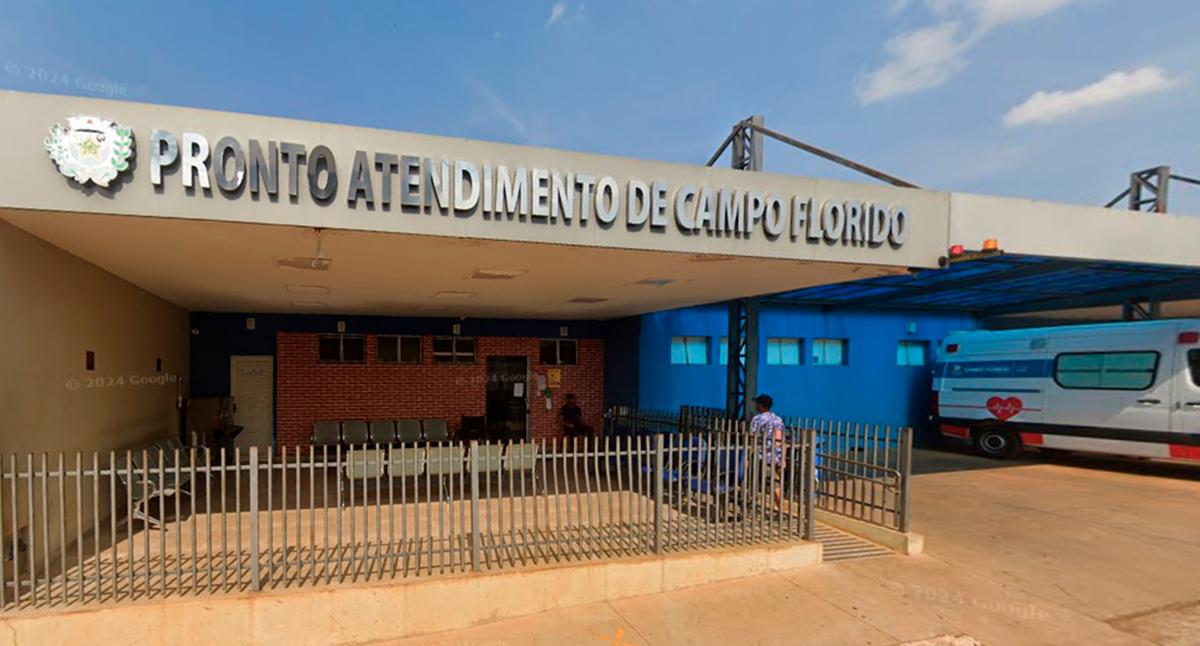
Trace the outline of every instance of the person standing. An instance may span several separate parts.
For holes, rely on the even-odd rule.
[[[785,433],[783,420],[771,410],[773,406],[773,399],[770,395],[763,393],[754,398],[756,415],[752,418],[749,431],[752,439],[760,443],[758,454],[764,472],[764,479],[769,480],[774,477],[774,496],[776,504],[781,504],[783,473],[785,466]]]
[[[592,433],[591,427],[583,423],[582,414],[581,409],[576,402],[576,397],[572,392],[565,396],[566,401],[560,410],[560,415],[564,432],[567,437],[590,437]]]

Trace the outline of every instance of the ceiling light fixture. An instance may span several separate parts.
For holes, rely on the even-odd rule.
[[[657,287],[663,287],[672,283],[675,282],[675,279],[663,278],[647,278],[635,282],[634,285],[643,285]]]
[[[482,268],[476,268],[468,277],[472,279],[491,280],[506,280],[511,279],[526,273],[526,270],[508,269]]]
[[[583,304],[593,304],[607,301],[611,299],[600,297],[576,297],[569,300],[568,303]]]
[[[440,291],[435,293],[432,298],[440,300],[460,300],[470,298],[476,295],[474,292],[464,291]]]
[[[318,285],[287,284],[285,288],[287,292],[297,294],[328,294],[330,290],[329,286]]]
[[[329,308],[326,303],[318,301],[291,301],[290,304],[295,307],[310,309],[319,309],[323,310]]]

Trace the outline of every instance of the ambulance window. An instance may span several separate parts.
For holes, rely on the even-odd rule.
[[[1061,387],[1067,389],[1144,390],[1154,384],[1159,357],[1159,353],[1150,351],[1132,351],[1128,352],[1067,353],[1058,355],[1055,361],[1055,381]]]
[[[1191,381],[1194,386],[1200,387],[1200,349],[1192,349],[1187,352],[1188,369]]]

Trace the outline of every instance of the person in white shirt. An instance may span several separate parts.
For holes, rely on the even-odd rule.
[[[776,504],[781,504],[783,473],[785,466],[785,433],[783,420],[770,410],[773,406],[773,398],[765,393],[757,396],[754,400],[757,414],[752,418],[749,431],[752,437],[756,437],[757,441],[761,443],[758,456],[764,467],[772,467],[774,474],[774,496]],[[773,476],[768,472],[764,476],[769,479]]]

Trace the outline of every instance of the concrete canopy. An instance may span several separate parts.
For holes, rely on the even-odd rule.
[[[656,252],[342,230],[321,232],[321,256],[329,261],[327,270],[312,270],[278,266],[276,259],[315,257],[318,233],[305,227],[103,215],[0,211],[10,223],[190,311],[319,312],[407,316],[578,319],[603,319],[812,285],[894,273],[894,269],[876,266]]]
[[[951,243],[974,248],[985,238],[998,238],[1005,251],[1054,257],[1132,260],[1152,254],[1162,263],[1192,266],[1200,222],[1169,216],[1137,216],[1103,209],[711,168],[220,112],[62,96],[1,92],[0,217],[185,308],[210,310],[309,311],[445,316],[516,316],[540,318],[606,318],[940,266]],[[122,125],[129,165],[104,187],[63,176],[62,155],[71,145],[54,124],[78,125],[83,137],[94,136],[90,123]],[[316,257],[318,230],[322,255],[333,260],[324,272],[281,268],[276,259]]]

